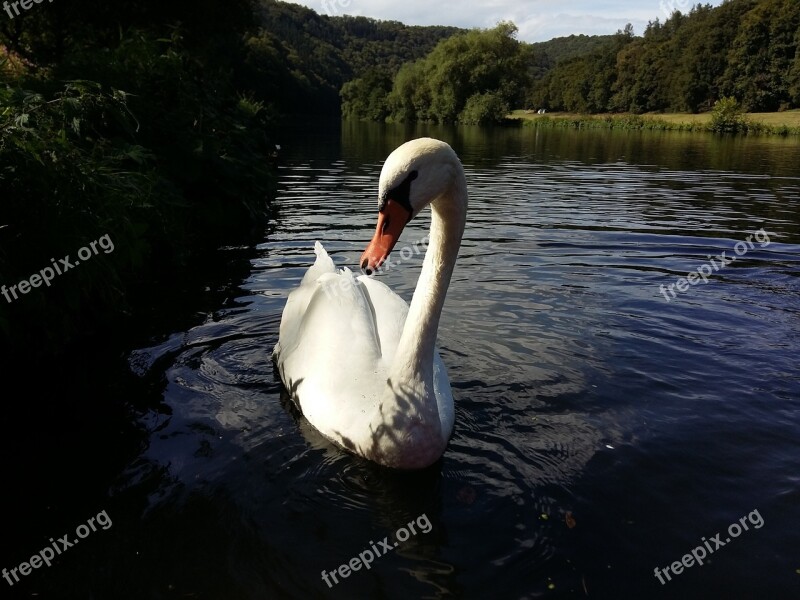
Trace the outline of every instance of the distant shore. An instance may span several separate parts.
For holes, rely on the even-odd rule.
[[[602,114],[552,113],[539,114],[531,111],[517,110],[509,115],[509,119],[522,120],[525,126],[576,128],[603,128],[629,130],[698,131],[711,132],[712,113],[651,113],[639,115],[628,113]],[[800,136],[800,110],[769,113],[747,113],[743,115],[746,126],[740,133],[753,134],[791,136]]]

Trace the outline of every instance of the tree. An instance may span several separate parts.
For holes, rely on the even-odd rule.
[[[761,0],[744,17],[737,36],[733,42],[726,76],[729,82],[727,91],[741,99],[745,108],[750,111],[773,111],[790,104],[792,100],[788,76],[795,60],[798,46],[797,33],[800,28],[800,4],[795,0]]]
[[[800,106],[800,28],[795,37],[796,53],[792,68],[791,68],[787,79],[788,91],[791,103],[796,106]]]
[[[377,67],[367,72],[360,78],[347,83],[343,87],[341,91],[342,103],[342,117],[347,118],[367,119],[377,121],[384,121],[389,113],[389,109],[387,99],[392,87],[393,80],[390,72],[383,68]]]
[[[471,122],[499,121],[506,115],[499,109],[523,102],[529,79],[527,65],[528,53],[521,43],[516,40],[517,27],[513,24],[504,22],[490,30],[475,30],[449,38],[439,43],[426,58],[402,67],[394,80],[392,91],[387,98],[390,119],[396,121],[432,121],[440,123],[451,123],[465,119]]]

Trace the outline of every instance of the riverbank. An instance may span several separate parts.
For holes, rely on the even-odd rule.
[[[133,317],[148,314],[154,298],[191,288],[199,270],[218,247],[257,244],[270,220],[277,160],[271,111],[264,103],[236,88],[227,65],[210,68],[206,52],[187,47],[179,38],[168,40],[144,31],[125,34],[118,46],[101,53],[74,48],[51,70],[20,62],[17,69],[5,69],[0,56],[0,183],[3,212],[0,227],[0,359],[53,362],[95,339],[108,347],[123,328],[144,329]]]
[[[714,132],[711,113],[690,114],[684,113],[650,114],[639,115],[628,113],[591,115],[572,113],[550,113],[542,114],[532,113],[522,110],[517,110],[509,115],[510,119],[521,120],[524,126],[576,128],[602,128],[632,130],[652,130]],[[747,113],[743,115],[741,133],[767,135],[800,136],[800,110],[770,113]]]

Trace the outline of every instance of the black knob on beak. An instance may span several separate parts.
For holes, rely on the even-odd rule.
[[[371,276],[373,273],[372,269],[369,268],[369,260],[368,258],[364,258],[361,264],[361,269],[367,276]]]

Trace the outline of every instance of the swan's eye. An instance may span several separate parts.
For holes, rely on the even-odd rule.
[[[410,221],[414,210],[410,202],[411,188],[412,182],[418,178],[418,171],[414,170],[409,174],[401,184],[389,190],[385,194],[385,198],[381,203],[379,210],[382,212],[387,201],[391,200],[404,207],[409,213],[408,221]]]

